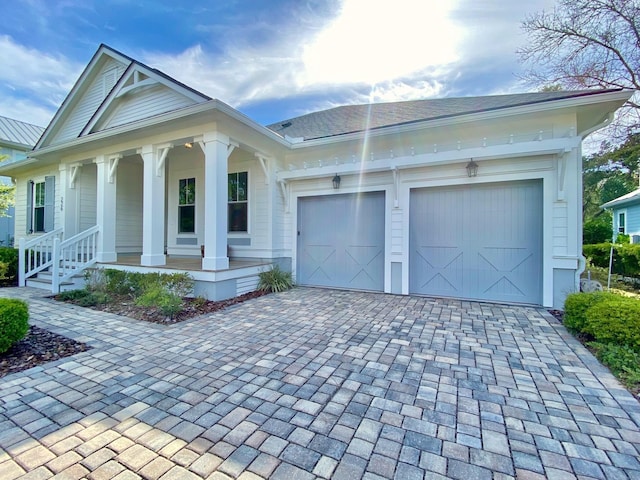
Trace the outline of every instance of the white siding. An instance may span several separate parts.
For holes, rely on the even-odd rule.
[[[113,59],[108,59],[100,70],[86,91],[76,103],[65,122],[50,143],[55,144],[61,143],[67,140],[77,137],[101,104],[113,85],[115,79],[119,78],[124,71],[125,65]]]
[[[97,169],[95,164],[82,165],[80,172],[80,177],[76,184],[79,205],[77,209],[79,213],[78,223],[78,232],[81,232],[91,227],[96,225],[96,214],[97,210],[96,197],[97,197],[96,184]]]
[[[403,210],[398,208],[394,208],[391,212],[391,254],[402,254],[403,236]]]
[[[142,252],[143,176],[143,168],[142,163],[129,161],[124,157],[118,165],[116,195],[116,250],[121,253]]]
[[[195,102],[181,94],[163,85],[159,85],[139,91],[135,91],[130,95],[126,95],[120,99],[115,111],[105,123],[97,129],[100,130],[133,122],[140,119],[147,118],[188,106],[193,105]]]
[[[566,202],[556,202],[553,207],[552,234],[553,232],[553,255],[563,256],[568,254],[568,219],[567,206]]]
[[[55,176],[55,193],[54,216],[54,228],[58,228],[62,226],[60,208],[62,187],[61,189],[59,171],[57,165],[46,168],[35,169],[26,176],[21,176],[16,178],[15,211],[15,236],[16,244],[19,239],[28,237],[27,232],[27,195],[28,183],[31,179],[35,182],[43,182],[46,176]]]

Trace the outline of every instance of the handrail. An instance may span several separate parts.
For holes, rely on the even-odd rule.
[[[97,241],[99,230],[97,225],[63,241],[56,239],[54,241],[54,260],[52,266],[52,293],[59,293],[60,284],[80,272],[94,264],[97,263]]]
[[[59,240],[63,235],[63,229],[59,228],[27,241],[23,237],[19,241],[19,286],[25,286],[27,278],[47,268],[52,265],[54,256],[54,243],[56,239]]]

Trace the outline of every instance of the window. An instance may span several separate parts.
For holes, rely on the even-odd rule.
[[[28,183],[27,198],[27,233],[30,234],[40,232],[48,232],[54,230],[54,218],[55,180],[55,176],[46,176],[43,182],[37,182],[31,181]]]
[[[228,173],[228,232],[247,232],[248,218],[248,172]]]
[[[626,232],[626,212],[619,212],[618,215],[618,233],[623,234],[627,233]]]
[[[178,216],[178,233],[195,233],[195,178],[179,179],[179,193]]]

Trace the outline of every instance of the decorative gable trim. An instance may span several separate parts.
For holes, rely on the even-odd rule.
[[[81,132],[79,136],[83,136],[93,132],[99,124],[108,120],[110,116],[114,113],[121,102],[127,96],[158,85],[162,85],[174,91],[196,103],[201,103],[209,100],[210,98],[176,81],[170,77],[148,67],[134,60],[125,71],[84,128]]]
[[[125,55],[103,44],[102,43],[80,76],[47,127],[34,148],[36,150],[45,146],[52,140],[75,104],[77,99],[92,80],[101,61],[105,55],[125,65],[129,65],[133,60]]]

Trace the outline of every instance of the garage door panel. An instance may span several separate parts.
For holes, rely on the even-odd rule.
[[[491,184],[476,186],[419,189],[411,191],[410,208],[410,292],[414,293],[511,302],[541,303],[542,227],[542,193],[541,182],[509,182],[502,184]]]
[[[384,191],[361,194],[340,194],[328,196],[300,198],[298,206],[298,265],[297,282],[302,285],[310,285],[383,291],[384,285]]]

